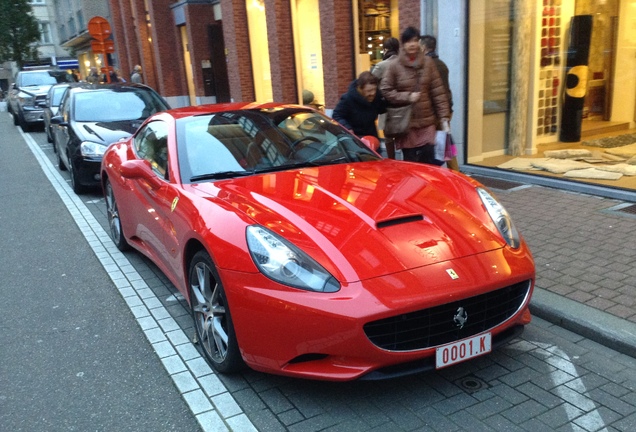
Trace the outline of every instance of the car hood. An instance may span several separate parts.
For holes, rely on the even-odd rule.
[[[129,137],[135,132],[142,122],[139,120],[131,121],[103,122],[74,122],[74,128],[77,135],[83,141],[90,141],[108,145],[121,139]]]
[[[374,162],[335,165],[282,172],[196,185],[197,190],[224,200],[260,224],[276,232],[298,246],[331,271],[338,272],[343,279],[349,281],[384,275],[494,250],[505,246],[475,190],[475,182],[460,174],[455,174],[445,169],[388,160]]]
[[[52,85],[40,85],[38,86],[24,86],[19,89],[21,92],[26,93],[32,96],[39,96],[46,95]]]

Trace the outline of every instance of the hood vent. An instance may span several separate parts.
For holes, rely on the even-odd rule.
[[[400,217],[398,218],[381,221],[377,223],[377,228],[380,229],[396,225],[422,221],[425,218],[421,215],[412,215]]]

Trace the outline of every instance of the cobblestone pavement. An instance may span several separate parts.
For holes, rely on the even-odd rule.
[[[318,431],[544,431],[631,431],[636,430],[636,359],[536,316],[522,336],[494,353],[440,371],[391,380],[374,382],[328,383],[278,377],[250,371],[228,377],[210,373],[194,376],[207,395],[211,394],[206,382],[213,381],[226,389],[249,421],[234,430],[223,414],[224,404],[213,404],[225,421],[211,426],[200,422],[203,430]],[[611,209],[623,202],[533,186],[522,186],[507,190],[495,189],[533,250],[537,265],[537,286],[574,304],[600,311],[627,323],[635,323],[633,305],[636,273],[629,263],[634,262],[636,219]],[[192,335],[192,324],[187,306],[161,272],[141,255],[131,252],[124,255],[186,335]],[[82,196],[82,202],[106,229],[105,206],[99,191]],[[31,133],[50,161],[54,160],[52,150],[42,133]],[[168,355],[153,343],[159,357]],[[190,393],[176,386],[186,400]],[[586,314],[581,313],[580,320],[585,322]]]

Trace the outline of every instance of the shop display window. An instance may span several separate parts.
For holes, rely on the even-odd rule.
[[[383,44],[385,39],[392,36],[391,31],[391,6],[389,1],[376,1],[360,0],[358,4],[359,22],[359,50],[360,54],[368,53],[371,66],[382,60],[383,50]]]

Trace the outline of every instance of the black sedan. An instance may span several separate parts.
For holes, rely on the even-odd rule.
[[[62,83],[51,86],[47,94],[43,111],[44,128],[47,136],[47,141],[51,143],[52,142],[51,125],[51,118],[57,115],[62,97],[64,93],[70,84],[68,83]]]
[[[52,127],[51,131],[58,158],[58,165],[61,170],[69,170],[73,190],[77,193],[81,193],[88,187],[100,185],[100,166],[103,155],[108,145],[133,134],[147,117],[170,108],[161,96],[149,87],[139,84],[119,83],[107,85],[94,85],[78,87],[71,87],[65,92],[59,107],[59,114],[51,118]]]

